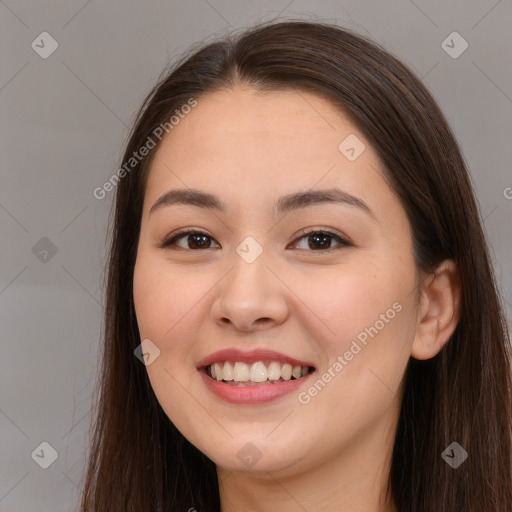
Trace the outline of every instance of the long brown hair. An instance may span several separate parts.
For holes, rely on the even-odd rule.
[[[434,358],[422,361],[411,358],[406,371],[404,392],[389,477],[389,489],[400,512],[512,511],[511,382],[510,340],[472,187],[457,143],[434,99],[409,69],[373,42],[334,25],[301,21],[269,22],[192,49],[166,72],[142,104],[126,147],[124,164],[152,137],[158,148],[157,129],[192,98],[199,102],[205,93],[243,83],[260,90],[294,89],[319,94],[341,108],[376,150],[391,188],[397,193],[411,225],[417,269],[431,273],[443,259],[452,258],[459,267],[462,289],[460,321],[451,339]],[[117,184],[108,273],[101,378],[81,507],[81,512],[164,512],[195,509],[201,512],[219,512],[220,502],[215,464],[182,436],[162,410],[151,387],[144,365],[133,354],[140,341],[134,307],[132,287],[146,179],[155,148],[125,171]],[[467,451],[468,459],[455,470],[440,455],[454,441]]]

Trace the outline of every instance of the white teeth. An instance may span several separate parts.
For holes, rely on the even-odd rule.
[[[277,361],[271,361],[267,367],[263,361],[258,361],[251,364],[247,364],[242,362],[229,362],[217,362],[209,366],[209,373],[213,379],[233,383],[245,383],[245,385],[250,385],[250,383],[269,384],[279,381],[279,382],[288,381],[292,378],[297,379],[308,375],[310,371],[308,366],[294,365],[287,363],[281,363]]]
[[[234,376],[233,367],[229,362],[225,362],[224,364],[223,371],[223,380],[227,381],[231,381],[234,380]]]
[[[268,379],[272,381],[279,380],[281,376],[281,365],[280,363],[276,361],[272,361],[269,365],[267,372],[268,374]]]
[[[239,382],[243,382],[249,380],[250,374],[249,366],[246,364],[242,362],[236,362],[233,369],[234,381]]]
[[[287,381],[291,379],[292,373],[292,365],[287,363],[281,366],[281,377],[285,380]]]
[[[219,363],[215,363],[212,367],[212,377],[215,378],[217,379],[215,380],[222,380],[223,378],[223,371]]]
[[[263,382],[267,380],[267,370],[263,362],[256,362],[252,364],[250,370],[250,374],[249,379],[254,382]]]

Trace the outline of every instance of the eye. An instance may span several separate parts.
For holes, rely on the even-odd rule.
[[[182,249],[196,250],[197,249],[211,249],[209,241],[214,240],[206,233],[199,230],[185,230],[171,236],[165,240],[163,242],[159,247],[162,248],[166,248],[172,246],[176,246]],[[184,247],[176,244],[177,240],[189,238],[184,244],[188,245]]]
[[[347,241],[338,234],[330,231],[322,230],[314,230],[316,229],[308,230],[304,229],[300,233],[301,237],[297,239],[299,241],[304,239],[308,241],[307,246],[308,248],[313,249],[313,252],[324,252],[333,248],[330,243],[333,239],[338,242],[338,247],[334,247],[334,250],[351,245]],[[298,247],[302,249],[305,247]],[[316,248],[322,249],[320,251]]]
[[[185,230],[175,233],[163,241],[158,247],[163,249],[173,246],[187,250],[210,249],[213,238],[201,230],[194,229],[192,230]],[[298,234],[303,235],[296,239],[295,243],[303,239],[309,240],[307,246],[315,252],[325,252],[326,250],[333,249],[330,242],[334,239],[338,243],[338,247],[334,247],[334,249],[348,246],[351,244],[339,235],[339,234],[324,230],[309,230],[304,229]],[[185,246],[179,245],[177,242],[185,238]],[[301,250],[305,247],[299,247]]]

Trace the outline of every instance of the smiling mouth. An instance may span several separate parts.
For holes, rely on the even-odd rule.
[[[201,369],[212,379],[231,386],[257,386],[277,384],[288,381],[301,379],[314,372],[315,368],[311,366],[294,365],[277,361],[258,361],[251,364],[237,361],[225,361],[221,362],[216,362]]]

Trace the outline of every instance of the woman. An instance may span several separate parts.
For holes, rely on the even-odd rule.
[[[81,511],[234,511],[245,510],[372,511],[503,511],[512,509],[511,380],[507,330],[471,185],[457,144],[434,99],[406,67],[375,44],[335,26],[298,21],[265,24],[196,49],[176,64],[147,97],[135,122],[119,174],[109,267],[101,391]]]

